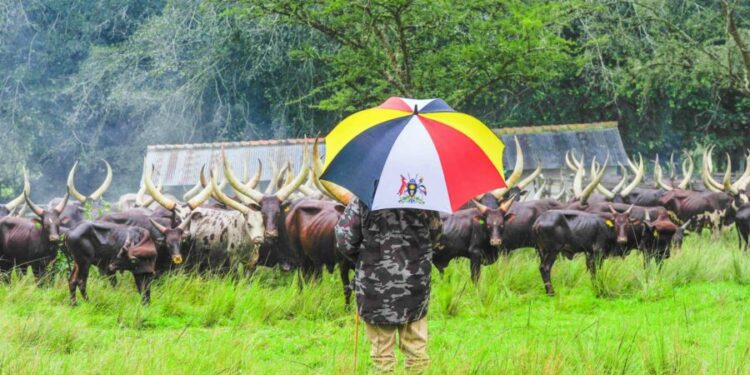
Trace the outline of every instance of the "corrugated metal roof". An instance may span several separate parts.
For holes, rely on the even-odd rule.
[[[263,163],[263,169],[261,180],[266,181],[270,180],[272,171],[271,166],[274,162],[280,168],[287,160],[291,161],[295,171],[299,171],[303,159],[304,139],[288,139],[284,140],[267,140],[240,142],[233,142],[169,145],[149,145],[145,162],[145,166],[153,164],[156,169],[154,176],[163,176],[164,186],[194,185],[198,180],[201,167],[205,165],[209,168],[218,168],[219,176],[223,177],[223,170],[221,158],[221,151],[223,147],[235,173],[244,180],[245,163],[249,163],[249,172],[251,176],[257,168],[257,159]],[[308,139],[309,147],[312,147],[313,139]],[[320,147],[322,153],[325,147]]]
[[[560,169],[564,164],[564,157],[567,150],[574,150],[579,160],[582,154],[587,166],[594,157],[601,163],[609,156],[609,167],[616,167],[618,163],[627,165],[627,156],[616,123],[603,123],[609,126],[598,126],[600,123],[592,126],[570,125],[559,125],[548,131],[539,131],[545,128],[550,129],[550,127],[526,127],[527,133],[502,134],[506,129],[492,130],[501,137],[506,146],[506,152],[504,156],[504,164],[507,169],[512,169],[515,162],[515,155],[514,136],[518,139],[524,154],[524,170],[534,170],[537,166],[537,160],[541,160],[545,169]],[[608,124],[615,124],[614,127]]]
[[[215,166],[223,178],[221,162],[221,149],[224,148],[235,172],[240,176],[244,173],[246,161],[249,163],[250,174],[254,173],[259,158],[263,164],[262,181],[269,181],[271,176],[271,164],[275,163],[280,167],[289,159],[297,172],[302,164],[304,139],[284,139],[282,140],[260,140],[252,141],[148,146],[145,165],[153,164],[156,168],[155,175],[162,175],[164,186],[173,186],[194,185],[198,179],[200,169],[204,164],[211,168]],[[559,170],[563,165],[565,152],[570,149],[576,150],[578,156],[582,154],[588,164],[595,155],[598,161],[603,161],[609,152],[611,166],[615,166],[618,162],[625,164],[627,158],[615,121],[602,123],[535,126],[531,127],[492,129],[506,144],[506,152],[504,156],[505,167],[511,170],[515,162],[515,149],[513,137],[517,135],[525,156],[525,170],[536,169],[537,159],[541,159],[546,170],[553,169]],[[324,141],[321,137],[319,146],[322,156],[325,151]],[[314,139],[308,139],[311,148]]]

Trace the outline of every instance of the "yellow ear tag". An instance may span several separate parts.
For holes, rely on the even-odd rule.
[[[611,228],[614,227],[614,222],[611,220],[605,220],[606,225]]]
[[[653,233],[653,234],[655,238],[659,238],[659,234],[658,230],[655,229]]]

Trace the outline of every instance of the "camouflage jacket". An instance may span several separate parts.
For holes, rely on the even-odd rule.
[[[400,209],[380,210],[372,212],[356,198],[350,202],[336,227],[337,250],[356,263],[355,291],[359,313],[363,320],[371,324],[386,325],[397,325],[421,319],[426,315],[430,292],[433,245],[437,244],[441,229],[441,221],[437,212],[411,209]]]

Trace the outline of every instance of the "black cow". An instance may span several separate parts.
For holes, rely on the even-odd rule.
[[[675,214],[678,219],[683,222],[690,220],[693,224],[698,232],[707,224],[711,227],[714,237],[718,236],[723,225],[731,224],[734,220],[736,212],[736,198],[724,192],[699,192],[675,189],[664,194],[660,200],[660,205],[664,207]]]
[[[631,220],[628,232],[628,240],[621,252],[625,255],[632,249],[637,249],[643,252],[646,263],[651,259],[655,259],[659,263],[670,256],[670,249],[679,228],[670,219],[668,211],[662,207],[645,207],[616,203],[598,203],[589,205],[584,211],[591,213],[629,212]]]
[[[67,194],[59,205],[49,210],[44,210],[33,203],[24,192],[26,202],[33,212],[40,219],[31,219],[16,217],[6,217],[0,220],[0,270],[7,271],[17,266],[26,267],[31,267],[34,274],[37,278],[41,276],[49,265],[56,260],[57,248],[60,238],[59,226],[66,220],[60,216],[67,203]]]
[[[90,265],[96,265],[102,275],[114,275],[115,271],[124,267],[120,265],[116,267],[109,267],[121,251],[129,252],[132,246],[140,251],[153,251],[153,256],[140,256],[141,260],[136,262],[138,267],[124,268],[132,270],[140,292],[144,281],[154,276],[156,272],[157,247],[148,230],[139,227],[122,225],[105,222],[82,222],[68,233],[65,243],[74,260],[74,266],[69,279],[70,296],[72,305],[76,304],[76,289],[80,290],[84,299],[88,299],[86,287]],[[180,230],[161,227],[158,223],[152,222],[157,228],[162,241],[169,252],[169,259],[177,265],[183,261],[180,251],[181,234]],[[148,296],[144,293],[144,302],[148,303]]]
[[[739,245],[740,249],[743,249],[743,240],[744,242],[744,250],[746,251],[750,249],[750,245],[748,242],[748,238],[750,234],[750,203],[746,203],[739,208],[736,215],[735,222],[736,227],[738,234],[739,241]]]
[[[441,274],[453,258],[463,257],[470,259],[471,278],[476,283],[479,279],[482,265],[493,264],[498,258],[503,239],[502,233],[506,224],[513,221],[514,215],[507,212],[513,203],[512,199],[504,202],[497,208],[490,208],[478,202],[473,202],[477,207],[460,210],[451,215],[443,216],[443,229],[439,249],[433,253],[433,262]]]
[[[175,217],[171,211],[159,207],[155,210],[140,208],[135,208],[119,212],[109,213],[97,219],[97,222],[118,224],[128,226],[138,227],[149,231],[150,236],[156,245],[158,256],[156,260],[156,270],[157,276],[173,268],[177,263],[172,260],[172,254],[181,254],[181,256],[187,256],[188,250],[188,242],[184,240],[187,233],[187,229],[190,224],[190,218],[183,222],[179,222],[179,219]]]
[[[552,267],[557,257],[561,253],[571,260],[576,253],[585,253],[587,267],[593,278],[598,266],[604,257],[616,255],[622,255],[614,245],[624,245],[628,242],[627,232],[629,221],[629,212],[610,214],[595,214],[571,210],[551,210],[542,213],[533,225],[533,232],[540,259],[540,271],[547,294],[551,296],[555,295],[550,276]]]

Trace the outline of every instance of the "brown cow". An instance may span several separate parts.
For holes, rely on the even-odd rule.
[[[307,278],[319,278],[322,272],[322,267],[325,266],[331,274],[338,263],[345,296],[345,304],[349,305],[352,291],[349,278],[349,271],[354,270],[354,264],[343,256],[340,252],[336,251],[335,227],[344,211],[345,206],[339,202],[310,199],[302,199],[292,204],[286,216],[286,229],[289,245],[298,259],[302,275]]]
[[[40,219],[29,219],[17,217],[6,217],[0,220],[0,270],[6,271],[18,266],[31,267],[36,277],[40,277],[49,265],[56,259],[57,247],[61,237],[59,231],[60,225],[66,220],[60,216],[67,203],[67,193],[61,204],[50,210],[45,210],[34,204],[24,191],[26,203]]]

